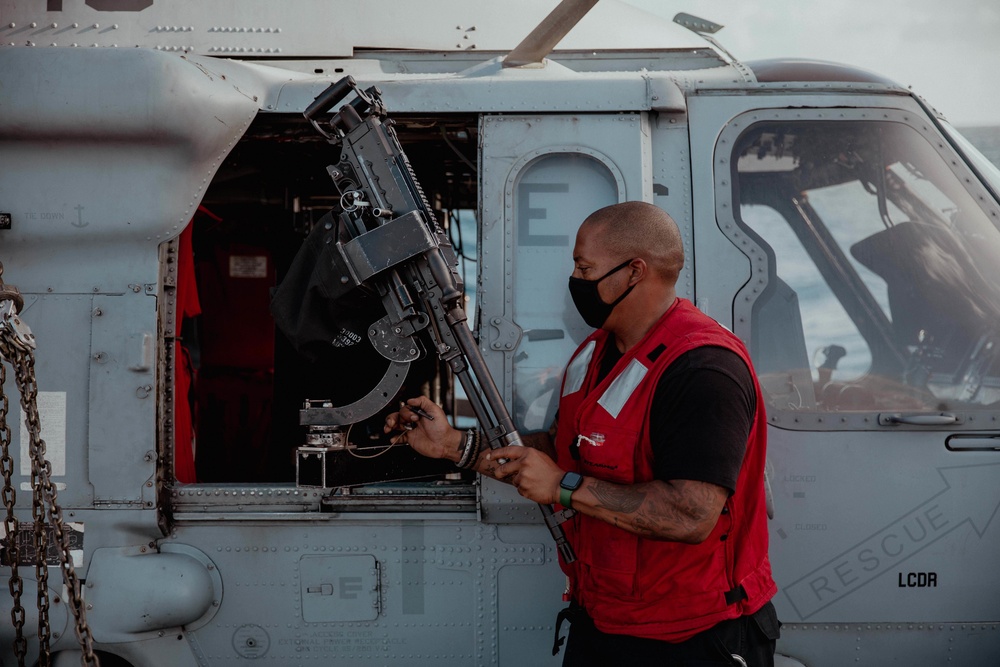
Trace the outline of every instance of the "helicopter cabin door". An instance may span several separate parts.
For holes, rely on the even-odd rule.
[[[481,239],[477,326],[481,348],[521,432],[545,430],[554,422],[563,367],[580,342],[592,331],[576,312],[566,286],[573,269],[572,251],[578,226],[592,211],[618,202],[648,198],[652,194],[649,127],[645,113],[616,113],[610,114],[526,115],[487,115],[481,119]],[[483,479],[482,506],[485,520],[531,524],[538,521],[538,508],[520,498],[511,486]]]

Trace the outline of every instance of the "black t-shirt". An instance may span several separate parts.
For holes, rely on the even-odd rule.
[[[661,376],[654,394],[650,422],[650,436],[653,453],[655,478],[661,480],[686,479],[713,483],[734,492],[756,408],[756,394],[752,377],[747,366],[737,354],[725,348],[707,346],[693,349],[683,354],[671,363]],[[610,336],[600,361],[599,378],[603,379],[622,356]]]

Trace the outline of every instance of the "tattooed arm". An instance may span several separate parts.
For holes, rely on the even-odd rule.
[[[710,483],[688,480],[654,481],[633,485],[623,485],[586,477],[581,487],[573,493],[572,504],[577,511],[602,520],[643,537],[696,544],[705,540],[714,528],[728,497],[728,489]]]
[[[715,527],[729,494],[726,488],[709,483],[689,480],[653,481],[631,485],[618,484],[587,476],[572,496],[573,509],[633,533],[647,538],[696,544],[705,540]],[[560,481],[565,473],[550,456],[529,447],[506,447],[485,453],[478,463],[484,473],[513,484],[522,496],[541,504],[551,504],[559,501]],[[506,463],[499,465],[498,459],[507,459]]]

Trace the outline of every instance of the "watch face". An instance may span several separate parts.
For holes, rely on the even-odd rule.
[[[582,477],[579,473],[573,472],[567,472],[563,477],[560,484],[561,487],[570,491],[575,490],[582,484]]]

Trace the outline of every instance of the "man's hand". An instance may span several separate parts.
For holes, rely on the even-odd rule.
[[[534,499],[529,493],[543,493],[547,478],[551,485],[552,502],[558,500],[559,486],[563,473],[553,461],[554,449],[551,436],[546,431],[521,436],[524,446],[511,446],[491,451],[483,445],[484,450],[470,467],[477,472],[508,483],[528,487],[519,489],[524,497]],[[430,458],[445,459],[457,463],[462,459],[465,443],[465,431],[451,428],[441,407],[426,397],[418,396],[407,400],[400,405],[400,410],[387,416],[383,429],[385,433],[398,432],[393,438],[394,443],[404,443],[410,445],[417,453]],[[517,468],[507,465],[501,473],[498,459],[514,458],[520,461]],[[530,460],[525,459],[525,452],[532,452]],[[525,474],[521,468],[530,465],[530,470]],[[535,454],[539,455],[538,464],[533,463]],[[425,416],[421,416],[415,410],[422,411]]]
[[[558,502],[560,481],[565,473],[549,456],[534,448],[522,446],[509,446],[487,452],[485,456],[486,463],[482,464],[490,469],[488,473],[503,481],[513,484],[521,496],[540,504],[552,504]],[[505,459],[503,465],[498,462]]]
[[[461,457],[464,432],[450,426],[442,408],[425,396],[407,399],[401,406],[400,410],[387,416],[384,428],[385,434],[395,430],[400,431],[392,440],[408,444],[421,455],[431,458],[450,460],[457,463]],[[410,408],[417,408],[430,417],[423,417]]]

